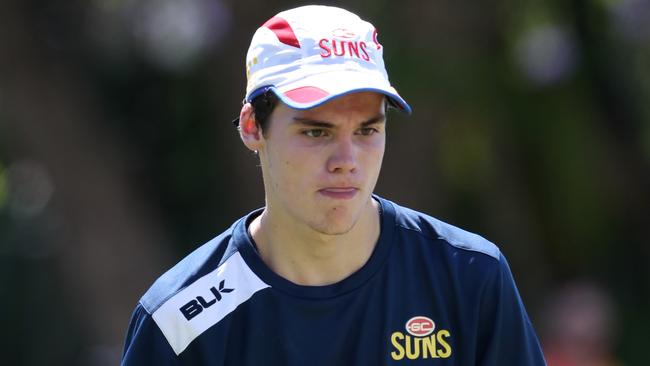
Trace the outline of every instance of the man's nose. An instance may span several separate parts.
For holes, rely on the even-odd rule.
[[[335,143],[331,154],[327,163],[327,168],[330,173],[352,173],[356,171],[357,166],[356,147],[351,137],[338,138]]]

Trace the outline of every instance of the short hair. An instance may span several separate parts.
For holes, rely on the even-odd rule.
[[[254,98],[251,102],[256,123],[261,130],[263,135],[266,136],[266,133],[270,116],[280,101],[279,97],[271,90],[268,90]],[[384,107],[384,112],[388,112],[389,108],[397,108],[394,103],[390,98],[384,97],[385,102]]]
[[[263,135],[266,133],[270,116],[275,108],[279,102],[279,99],[275,93],[271,90],[267,90],[267,91],[254,98],[251,102],[251,106],[252,105],[256,123],[262,131]]]

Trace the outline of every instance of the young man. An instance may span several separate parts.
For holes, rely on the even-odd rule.
[[[122,365],[398,365],[402,364],[523,366],[546,364],[504,257],[496,246],[480,237],[373,195],[385,148],[386,105],[410,112],[409,106],[388,82],[375,27],[351,13],[334,7],[308,6],[279,13],[255,32],[247,57],[248,92],[237,124],[244,144],[259,155],[266,197],[265,207],[238,220],[225,232],[199,248],[158,279],[138,303],[129,327]]]

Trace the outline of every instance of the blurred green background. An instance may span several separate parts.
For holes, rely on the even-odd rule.
[[[3,0],[0,5],[0,306],[2,365],[111,365],[119,362],[124,334],[133,307],[152,281],[189,251],[221,232],[234,220],[263,204],[262,184],[255,157],[243,147],[230,121],[238,114],[245,87],[244,57],[254,30],[274,14],[304,2],[232,0],[118,0],[68,1]],[[649,365],[650,356],[646,350],[650,323],[650,210],[650,0],[474,1],[327,1],[358,13],[378,27],[391,81],[414,109],[413,116],[389,115],[387,152],[376,193],[484,236],[498,244],[508,258],[551,365]]]

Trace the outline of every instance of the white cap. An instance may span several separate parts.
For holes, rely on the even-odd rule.
[[[411,108],[399,95],[389,82],[383,59],[383,47],[378,41],[375,27],[349,11],[335,7],[310,5],[281,12],[266,22],[255,32],[246,57],[247,85],[245,101],[250,102],[254,98],[270,89],[287,105],[296,109],[307,109],[315,107],[331,99],[351,92],[374,91],[386,95],[393,105],[410,114]]]

